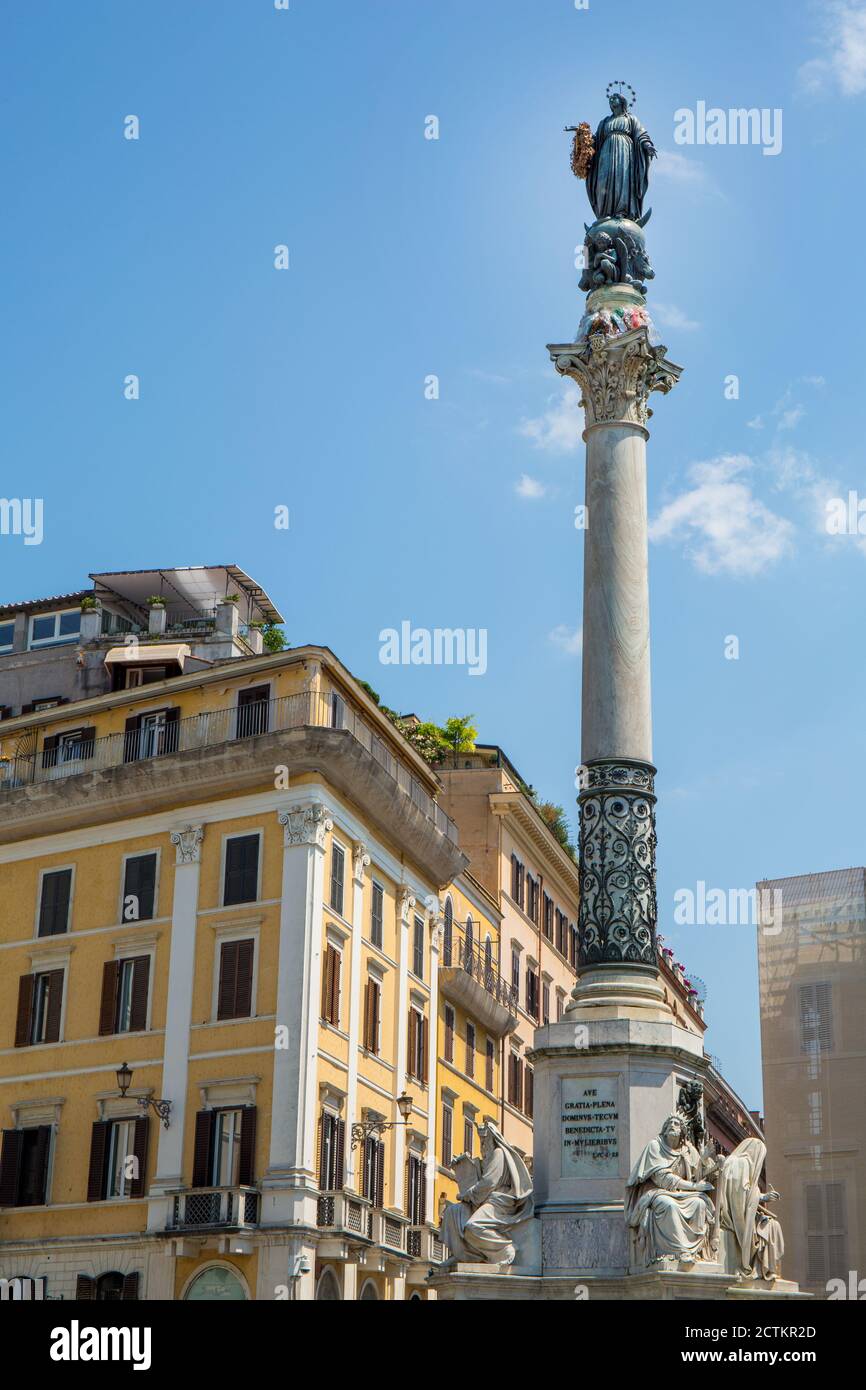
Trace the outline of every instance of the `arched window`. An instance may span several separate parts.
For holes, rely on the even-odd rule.
[[[379,1301],[379,1293],[376,1285],[373,1280],[369,1279],[364,1283],[360,1293],[360,1301]]]
[[[185,1301],[246,1301],[247,1294],[241,1279],[232,1269],[224,1265],[212,1265],[200,1272],[188,1287],[184,1296]]]
[[[453,905],[450,896],[446,898],[444,913],[444,922],[442,959],[444,967],[450,967],[452,963],[453,921]]]
[[[319,1279],[315,1295],[316,1301],[341,1301],[342,1296],[338,1281],[331,1267],[326,1267]]]
[[[464,967],[467,972],[473,974],[474,940],[474,925],[470,914],[467,918],[465,930],[464,955]]]

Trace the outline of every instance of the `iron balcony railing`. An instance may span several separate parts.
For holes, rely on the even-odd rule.
[[[184,1229],[219,1226],[237,1228],[253,1228],[258,1224],[259,1206],[259,1193],[254,1187],[215,1187],[206,1189],[201,1189],[174,1196],[171,1218],[171,1229]]]
[[[518,992],[513,985],[502,977],[493,961],[492,946],[479,946],[476,937],[455,924],[451,929],[450,936],[446,927],[442,945],[441,964],[443,968],[460,967],[478,982],[501,1004],[512,1011],[516,1011],[519,1001]]]
[[[116,768],[128,764],[233,742],[242,739],[305,727],[326,727],[349,732],[393,779],[399,788],[448,840],[457,843],[457,828],[415,775],[395,755],[369,724],[337,695],[306,691],[292,695],[242,704],[175,719],[176,710],[142,714],[135,728],[96,738],[86,729],[60,735],[47,746],[0,758],[0,791]]]

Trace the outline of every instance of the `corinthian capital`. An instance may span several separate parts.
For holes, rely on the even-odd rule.
[[[171,832],[170,838],[176,849],[176,862],[177,866],[199,863],[201,846],[203,839],[203,827],[188,825],[179,830]]]
[[[332,829],[332,821],[321,803],[312,803],[278,812],[278,821],[284,828],[284,843],[285,847],[305,845],[323,848],[327,832]]]
[[[585,410],[587,428],[600,423],[621,423],[645,426],[652,413],[647,404],[651,391],[669,392],[679,379],[682,369],[665,357],[665,347],[650,345],[646,328],[640,328],[624,334],[609,337],[600,333],[592,334],[587,340],[573,344],[549,345],[548,349],[558,374],[572,378],[579,385],[582,394],[581,403]]]

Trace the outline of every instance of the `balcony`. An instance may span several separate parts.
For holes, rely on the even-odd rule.
[[[187,794],[191,800],[272,785],[275,765],[285,764],[292,772],[323,772],[338,789],[353,797],[387,833],[394,835],[396,811],[402,840],[437,885],[450,881],[466,862],[457,845],[457,829],[419,779],[366,720],[343,702],[323,693],[308,691],[271,700],[227,707],[172,721],[144,722],[140,729],[98,737],[61,737],[54,748],[22,748],[22,737],[12,756],[0,758],[0,822],[4,838],[9,839],[176,806]],[[63,799],[56,797],[56,782],[63,782]]]
[[[462,929],[454,928],[450,942],[447,937],[443,943],[439,974],[439,985],[444,996],[457,1005],[483,1026],[491,1036],[501,1037],[513,1031],[517,1025],[517,994],[512,985],[505,981],[494,964],[491,953],[479,947],[473,937],[468,937]]]
[[[241,1232],[254,1229],[258,1223],[260,1194],[254,1187],[215,1187],[196,1189],[192,1191],[174,1195],[168,1230],[189,1232],[195,1230],[216,1228]]]

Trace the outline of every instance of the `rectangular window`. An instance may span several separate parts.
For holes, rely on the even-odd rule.
[[[106,961],[103,968],[102,993],[99,1020],[99,1032],[101,1036],[129,1032],[146,1031],[150,964],[149,956]]]
[[[75,641],[80,635],[80,608],[76,609],[32,616],[30,623],[29,645],[31,649],[63,642]]]
[[[508,1080],[508,1101],[515,1109],[522,1109],[523,1099],[522,1061],[518,1053],[511,1052],[509,1057]]]
[[[64,981],[64,970],[55,970],[21,977],[19,985],[19,1012],[16,1033],[16,1045],[35,1045],[59,1041]]]
[[[384,1171],[385,1143],[371,1136],[365,1140],[362,1185],[363,1196],[367,1198],[374,1207],[381,1208],[384,1204]]]
[[[218,1110],[215,1115],[211,1181],[212,1186],[236,1187],[240,1184],[242,1109]]]
[[[330,727],[336,729],[341,729],[347,726],[345,701],[335,692],[331,692],[330,699]]]
[[[383,945],[384,892],[383,887],[374,881],[372,885],[371,910],[371,941],[373,945],[381,949]]]
[[[532,1068],[526,1065],[524,1073],[524,1112],[530,1120],[533,1116],[534,1104],[534,1073]]]
[[[231,905],[256,901],[258,895],[259,833],[229,837],[225,842],[225,864],[223,905]]]
[[[0,1207],[40,1206],[45,1204],[52,1126],[46,1125],[24,1129],[4,1131],[2,1149],[0,1156]]]
[[[494,1092],[494,1086],[495,1047],[492,1039],[488,1039],[486,1043],[485,1066],[485,1087],[488,1092]]]
[[[539,885],[538,881],[531,875],[527,875],[526,881],[527,897],[527,914],[534,923],[538,924]]]
[[[570,947],[569,960],[571,965],[576,969],[578,964],[579,946],[579,933],[578,929],[575,925],[571,925],[570,930]]]
[[[179,745],[180,714],[179,707],[149,711],[139,716],[132,716],[126,720],[124,742],[124,762],[153,758],[176,752]]]
[[[467,1022],[466,1027],[466,1044],[465,1067],[466,1075],[470,1078],[474,1078],[475,1066],[475,1057],[476,1035],[474,1024]]]
[[[38,933],[40,937],[66,933],[69,927],[69,914],[73,871],[71,867],[46,872],[42,875],[39,915]]]
[[[542,986],[542,1023],[546,1026],[550,1021],[550,985],[545,981]]]
[[[443,1103],[442,1116],[442,1164],[445,1168],[450,1166],[453,1156],[453,1111],[450,1105]]]
[[[799,986],[800,1042],[801,1053],[814,1054],[832,1051],[833,1044],[832,1015],[832,994],[830,981],[823,981]]]
[[[156,851],[130,857],[125,860],[124,871],[122,921],[127,922],[153,919],[155,913],[155,899],[157,856]]]
[[[333,911],[342,917],[343,913],[345,869],[345,852],[339,844],[332,841],[330,888],[330,906]]]
[[[455,1010],[450,1005],[446,1005],[444,1011],[444,1020],[445,1024],[444,1033],[444,1059],[449,1062],[453,1062],[454,1050]]]
[[[14,641],[14,632],[15,626],[14,621],[0,622],[0,651],[5,652],[12,650]]]
[[[363,1045],[366,1050],[375,1055],[379,1055],[379,1033],[381,1009],[381,984],[370,976],[366,981]]]
[[[807,1183],[804,1190],[807,1257],[807,1281],[824,1285],[832,1278],[848,1279],[849,1263],[846,1212],[846,1193],[844,1181],[827,1183]]]
[[[323,1109],[320,1118],[319,1151],[319,1186],[321,1191],[337,1191],[342,1189],[344,1181],[344,1147],[345,1123],[338,1115]]]
[[[223,941],[220,946],[219,976],[217,990],[217,1020],[224,1020],[250,1017],[252,1012],[252,995],[255,943],[254,939]]]
[[[553,899],[545,892],[543,895],[543,915],[542,919],[543,933],[547,940],[552,940],[553,934]]]
[[[538,1019],[539,1002],[538,975],[531,967],[527,966],[526,979],[526,1010],[530,1017]]]
[[[270,704],[270,687],[266,684],[241,690],[238,695],[237,722],[237,737],[242,738],[254,736],[268,732]]]
[[[567,940],[566,935],[567,919],[557,907],[555,914],[555,945],[560,954],[565,956],[567,951]]]
[[[342,955],[333,944],[327,943],[324,955],[322,977],[322,1019],[338,1028],[340,1020],[340,995]]]
[[[410,1007],[408,1019],[408,1050],[407,1075],[424,1084],[427,1078],[428,1047],[427,1042],[427,1019],[418,1009]]]
[[[472,1118],[464,1117],[464,1152],[471,1157],[473,1153],[474,1137],[475,1130]]]
[[[69,771],[69,765],[92,758],[95,744],[95,727],[82,727],[77,729],[66,731],[62,734],[46,736],[43,742],[41,763],[43,768],[62,767]]]
[[[406,1211],[412,1226],[423,1226],[426,1220],[426,1198],[425,1165],[422,1159],[414,1155],[410,1155],[407,1161],[406,1183],[407,1189]]]
[[[511,979],[512,987],[515,993],[515,997],[519,997],[520,981],[520,952],[517,948],[512,948],[511,963]]]
[[[107,1173],[105,1194],[106,1198],[129,1198],[132,1194],[132,1182],[134,1171],[135,1120],[127,1119],[111,1123],[109,1127],[107,1163]]]
[[[419,979],[424,979],[424,923],[422,918],[415,916],[413,927],[413,958],[412,969],[415,976]]]

